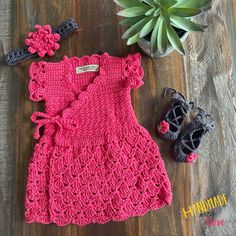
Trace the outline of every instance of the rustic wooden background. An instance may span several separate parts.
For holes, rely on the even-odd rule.
[[[145,72],[145,85],[132,93],[134,109],[139,120],[151,133],[159,145],[173,186],[174,198],[172,206],[148,214],[143,217],[135,217],[124,222],[101,225],[94,224],[83,227],[72,225],[64,227],[58,227],[54,225],[24,224],[24,198],[28,164],[35,144],[32,137],[33,126],[30,120],[31,113],[37,109],[43,109],[43,104],[36,104],[29,101],[27,87],[29,79],[28,72],[29,65],[32,60],[13,67],[7,67],[2,59],[0,66],[0,202],[0,236],[52,236],[56,235],[71,236],[79,235],[88,236],[124,236],[203,235],[236,235],[236,195],[235,102],[235,92],[233,79],[236,75],[236,0],[213,0],[212,10],[208,14],[198,17],[198,22],[205,23],[210,27],[205,33],[191,34],[185,45],[187,54],[184,58],[176,53],[162,59],[153,59],[143,56],[143,65]],[[26,35],[36,23],[57,25],[70,16],[74,17],[80,26],[80,30],[61,43],[61,50],[53,57],[45,60],[57,61],[61,59],[63,55],[71,56],[75,55],[79,56],[107,51],[112,55],[123,56],[130,52],[138,51],[138,47],[127,47],[121,39],[121,35],[124,29],[118,25],[118,19],[116,15],[117,6],[110,0],[0,0],[0,55],[2,56],[10,49],[22,46]],[[201,147],[199,160],[192,166],[185,164],[178,164],[171,160],[169,153],[169,144],[156,138],[154,129],[167,102],[160,98],[161,91],[166,86],[171,86],[183,92],[188,98],[193,100],[215,116],[217,123],[217,127],[205,140]],[[224,227],[207,227],[203,218],[198,217],[185,219],[181,212],[181,208],[186,208],[193,203],[225,192],[228,199],[228,205],[217,212],[214,217],[225,222]]]

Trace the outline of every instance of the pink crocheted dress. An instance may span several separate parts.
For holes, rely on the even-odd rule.
[[[75,57],[69,58],[65,56],[61,62],[51,63],[43,61],[31,64],[29,89],[31,101],[45,101],[45,113],[39,112],[32,113],[32,121],[38,124],[33,137],[40,140],[35,147],[33,156],[29,165],[29,169],[26,196],[26,210],[25,215],[27,223],[36,222],[47,224],[53,222],[60,226],[72,223],[82,226],[91,223],[105,223],[111,220],[116,221],[122,221],[131,216],[138,216],[143,215],[150,210],[154,210],[171,204],[172,194],[170,182],[157,145],[152,139],[148,131],[139,124],[135,116],[131,103],[130,90],[142,85],[143,73],[140,54],[129,55],[123,58],[113,57],[106,53],[102,55],[85,56],[81,58]]]

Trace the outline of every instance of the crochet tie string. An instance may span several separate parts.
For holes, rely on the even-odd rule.
[[[35,139],[39,139],[40,137],[40,128],[47,124],[54,124],[58,125],[59,129],[59,134],[62,134],[64,128],[65,129],[73,130],[78,128],[77,123],[75,120],[69,119],[64,119],[57,115],[58,116],[51,116],[45,113],[41,112],[34,112],[31,117],[32,122],[36,123],[37,125],[35,129],[34,136]]]

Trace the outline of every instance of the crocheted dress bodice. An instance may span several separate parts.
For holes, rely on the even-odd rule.
[[[29,168],[26,197],[26,210],[25,214],[27,222],[54,223],[58,225],[65,225],[71,223],[81,225],[85,225],[89,223],[105,223],[111,220],[118,221],[124,220],[131,216],[144,215],[149,209],[157,209],[171,203],[172,195],[170,183],[158,147],[152,139],[147,130],[138,123],[131,104],[130,89],[141,87],[143,74],[140,54],[129,55],[123,58],[113,57],[105,53],[101,55],[85,56],[81,58],[75,57],[69,58],[65,56],[61,62],[49,63],[44,61],[31,64],[29,89],[31,101],[45,101],[45,112],[33,112],[32,119],[37,125],[33,136],[40,141],[36,144]],[[86,67],[85,71],[80,70]]]

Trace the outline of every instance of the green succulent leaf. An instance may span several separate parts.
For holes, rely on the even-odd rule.
[[[177,4],[174,6],[178,7],[191,8],[200,8],[207,7],[211,4],[212,0],[177,0]]]
[[[170,19],[169,15],[167,11],[163,9],[161,9],[161,15],[163,19],[165,22],[165,24],[169,25],[170,23]]]
[[[160,9],[156,9],[154,13],[154,17],[157,17],[160,13]]]
[[[200,12],[201,14],[201,9],[195,8],[180,8],[172,7],[168,9],[168,11],[170,14],[182,17],[190,17],[198,15]]]
[[[122,39],[128,38],[133,35],[136,34],[142,30],[142,29],[145,25],[151,18],[152,17],[147,17],[143,19],[137,23],[133,25],[122,35]]]
[[[171,25],[167,25],[166,27],[167,31],[167,36],[172,46],[180,53],[184,55],[185,53],[183,46],[180,40],[178,35],[174,29]]]
[[[140,32],[140,33],[139,37],[142,38],[144,37],[153,30],[154,27],[156,22],[156,18],[153,18],[145,24]]]
[[[189,32],[196,31],[204,31],[206,26],[195,23],[190,18],[201,13],[202,9],[210,6],[212,0],[112,0],[118,5],[125,8],[117,13],[117,15],[126,17],[120,21],[119,24],[124,25],[130,25],[129,29],[123,34],[122,38],[128,38],[127,45],[130,45],[136,43],[151,32],[151,37],[150,41],[151,45],[151,54],[155,53],[158,49],[164,53],[171,44],[179,53],[184,54],[184,49],[180,39],[177,33],[173,27],[175,27]]]
[[[147,6],[142,6],[127,8],[118,12],[117,15],[127,17],[133,17],[143,15],[149,10],[151,9],[151,7],[146,5]]]
[[[161,21],[160,19],[158,34],[157,39],[157,43],[159,50],[163,53],[165,53],[167,49],[168,43],[167,33],[166,30],[166,26],[163,19],[161,18],[160,17]]]
[[[185,18],[172,15],[170,15],[170,18],[173,23],[179,28],[183,29],[183,30],[191,32],[198,31],[204,31],[205,28],[207,28],[207,26],[197,24],[197,23],[192,22],[192,21]]]
[[[156,7],[156,4],[154,0],[144,0],[142,1],[149,5],[153,7]]]
[[[166,5],[167,4],[169,0],[156,0],[156,2],[162,6]]]
[[[145,18],[147,17],[143,15],[142,16],[132,17],[125,18],[120,21],[119,24],[122,25],[133,25]]]
[[[120,6],[124,8],[128,8],[138,6],[142,6],[143,4],[138,0],[114,0],[115,3]]]
[[[172,21],[171,20],[171,25],[175,27],[176,28],[177,28],[181,29],[182,28],[178,26]]]
[[[167,9],[171,7],[177,3],[177,1],[175,0],[169,0],[167,4],[165,6],[166,10]]]
[[[155,26],[152,33],[151,38],[151,42],[150,40],[151,46],[151,53],[154,54],[157,50],[157,40],[159,27],[161,19],[160,16],[156,21]]]
[[[153,15],[155,11],[155,8],[153,8],[149,10],[145,13],[146,16]]]
[[[138,33],[134,35],[128,39],[127,44],[127,45],[131,45],[136,43],[140,40],[139,33]]]

